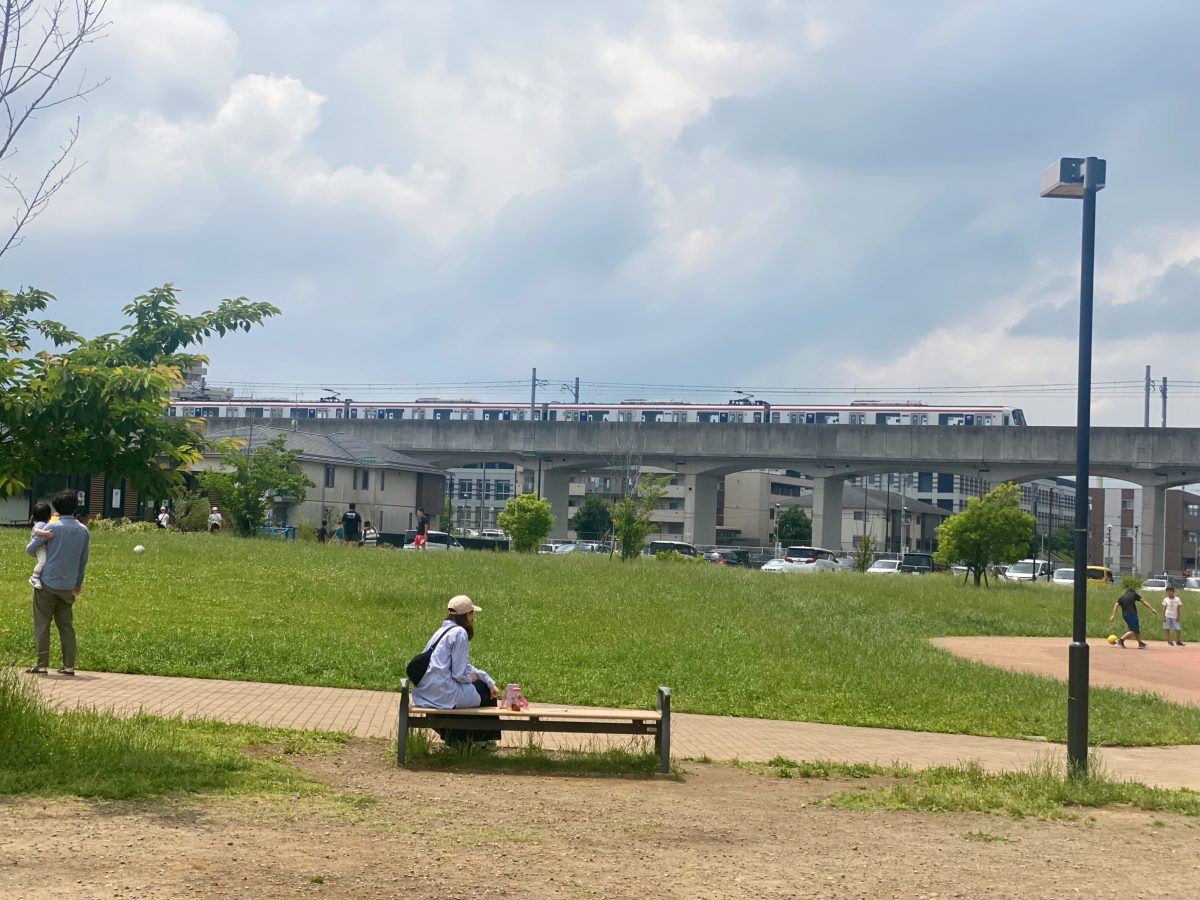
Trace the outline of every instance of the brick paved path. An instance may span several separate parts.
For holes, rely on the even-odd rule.
[[[300,729],[344,732],[363,737],[394,737],[399,694],[390,692],[81,671],[74,679],[54,675],[36,680],[44,696],[60,708],[86,707],[128,715],[143,711],[151,714]],[[674,757],[765,761],[777,755],[799,760],[828,760],[851,763],[904,763],[918,769],[975,760],[991,771],[1019,769],[1041,760],[1065,761],[1063,746],[1030,741],[781,721],[674,713],[672,747]],[[1200,746],[1111,749],[1102,750],[1102,763],[1111,774],[1166,787],[1189,787],[1200,791]],[[581,741],[598,741],[592,737],[543,735],[543,746],[579,746]],[[517,742],[522,736],[509,733],[505,738]]]

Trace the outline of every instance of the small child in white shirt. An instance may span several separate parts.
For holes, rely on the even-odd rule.
[[[53,514],[50,504],[43,502],[39,502],[34,506],[32,535],[52,539],[55,532],[38,526],[48,524]],[[46,561],[46,546],[39,546],[36,552],[36,563],[33,571],[28,582],[36,589],[42,589],[41,575]]]
[[[1183,603],[1175,594],[1174,587],[1167,587],[1165,596],[1162,602],[1163,614],[1163,626],[1169,646],[1186,646],[1181,638],[1180,609]],[[1174,631],[1174,640],[1171,639]]]

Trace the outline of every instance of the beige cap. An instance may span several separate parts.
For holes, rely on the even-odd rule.
[[[481,607],[474,605],[470,597],[465,595],[458,595],[450,600],[448,606],[448,611],[453,614],[460,615],[472,612],[478,612],[482,611]]]

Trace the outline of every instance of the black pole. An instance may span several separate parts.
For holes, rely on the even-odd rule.
[[[1090,414],[1096,202],[1102,163],[1095,157],[1085,159],[1083,200],[1077,412],[1077,448],[1075,498],[1075,539],[1073,625],[1072,641],[1069,648],[1068,707],[1068,761],[1071,776],[1087,775],[1088,731],[1089,649],[1086,639],[1088,503],[1090,440]]]

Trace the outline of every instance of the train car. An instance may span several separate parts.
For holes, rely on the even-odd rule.
[[[194,418],[338,419],[397,420],[509,421],[542,420],[560,422],[662,422],[708,424],[752,424],[819,425],[823,424],[925,426],[935,425],[973,427],[1023,426],[1027,425],[1022,409],[1008,406],[968,406],[856,401],[842,405],[814,404],[760,404],[739,399],[728,403],[706,404],[674,400],[631,399],[609,404],[542,403],[531,410],[528,404],[482,402],[471,399],[420,398],[411,402],[364,402],[323,400],[308,402],[281,400],[175,400],[169,405],[168,415]]]

